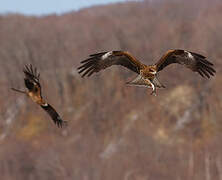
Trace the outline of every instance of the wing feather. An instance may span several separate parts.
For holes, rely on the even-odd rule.
[[[171,64],[176,63],[183,65],[195,72],[197,72],[203,77],[211,78],[210,77],[210,76],[214,76],[216,72],[214,68],[213,67],[213,63],[209,62],[206,58],[206,57],[197,53],[192,52],[179,49],[175,49],[177,50],[171,50],[167,51],[155,65],[156,65],[157,69],[157,71],[161,71],[163,69],[167,66]]]
[[[109,67],[113,65],[120,65],[125,67],[139,74],[141,69],[145,67],[145,65],[141,63],[135,58],[127,52],[123,51],[110,51],[108,52],[104,52],[93,54],[90,55],[88,59],[82,61],[81,64],[83,64],[79,67],[78,68],[79,71],[78,71],[82,76],[83,77],[87,75],[88,77],[92,75],[93,73],[98,72]]]
[[[51,105],[47,104],[44,104],[40,106],[49,114],[53,121],[57,126],[61,128],[66,125],[67,125],[67,121],[63,121],[59,115],[56,111]]]
[[[34,70],[31,64],[29,66],[27,65],[26,64],[23,70],[24,74],[25,74],[25,78],[24,79],[25,85],[29,91],[31,91],[35,92],[40,91],[41,93],[41,86],[39,80],[40,75],[37,71],[37,68],[34,68]]]

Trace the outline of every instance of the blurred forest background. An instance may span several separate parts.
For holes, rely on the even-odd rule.
[[[156,1],[129,2],[89,8],[60,15],[53,14],[48,16],[25,16],[18,14],[9,14],[0,16],[0,94],[0,145],[0,172],[2,180],[74,180],[185,180],[190,179],[201,180],[222,179],[222,110],[222,68],[222,2],[218,0],[196,0],[190,1],[174,0]],[[173,65],[161,72],[159,78],[167,88],[158,92],[158,97],[150,96],[150,89],[126,86],[124,83],[137,75],[120,67],[114,67],[89,78],[82,79],[76,71],[80,61],[86,59],[89,54],[101,51],[125,49],[146,64],[151,64],[157,61],[165,51],[173,48],[182,48],[203,54],[214,63],[217,71],[216,77],[208,80],[178,65]],[[26,97],[10,90],[11,87],[24,89],[22,66],[32,63],[40,70],[43,95],[48,101],[69,124],[67,128],[60,129],[55,126],[49,116],[39,107]]]

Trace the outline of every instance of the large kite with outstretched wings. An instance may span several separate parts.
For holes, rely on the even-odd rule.
[[[157,78],[157,74],[167,66],[173,63],[177,63],[183,65],[188,68],[195,72],[197,72],[203,77],[211,78],[209,77],[214,75],[216,72],[214,68],[212,63],[207,60],[204,56],[196,53],[184,50],[178,49],[170,50],[165,53],[156,64],[152,65],[147,65],[143,64],[130,54],[124,51],[114,51],[104,52],[93,54],[87,59],[81,62],[82,64],[78,69],[82,77],[88,76],[88,77],[95,73],[107,68],[113,65],[120,65],[125,67],[129,69],[138,74],[138,76],[133,80],[127,83],[128,84],[138,86],[143,86],[148,87],[153,89],[152,94],[156,95],[156,88],[164,88],[165,86],[161,84]]]
[[[25,75],[24,82],[27,89],[27,91],[23,91],[12,88],[12,90],[19,92],[24,93],[29,97],[36,103],[42,107],[50,116],[54,122],[58,127],[63,127],[67,122],[62,120],[58,113],[55,110],[52,106],[47,103],[46,102],[42,97],[41,90],[41,86],[39,81],[40,75],[37,71],[37,69],[32,67],[32,65],[28,66],[26,64],[23,71]]]

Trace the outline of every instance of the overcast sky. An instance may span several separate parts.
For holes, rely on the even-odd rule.
[[[125,1],[123,0],[1,0],[0,8],[0,12],[1,14],[8,13],[20,13],[28,15],[43,15],[53,13],[59,13],[67,12],[73,10],[77,10],[84,7],[88,7],[94,5],[105,4],[118,2]]]

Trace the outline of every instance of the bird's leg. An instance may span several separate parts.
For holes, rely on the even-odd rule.
[[[157,96],[156,95],[156,88],[154,84],[152,83],[151,82],[152,89],[153,89],[151,93],[151,95]]]
[[[26,94],[26,93],[27,92],[23,91],[13,88],[11,88],[11,90],[21,93]]]

